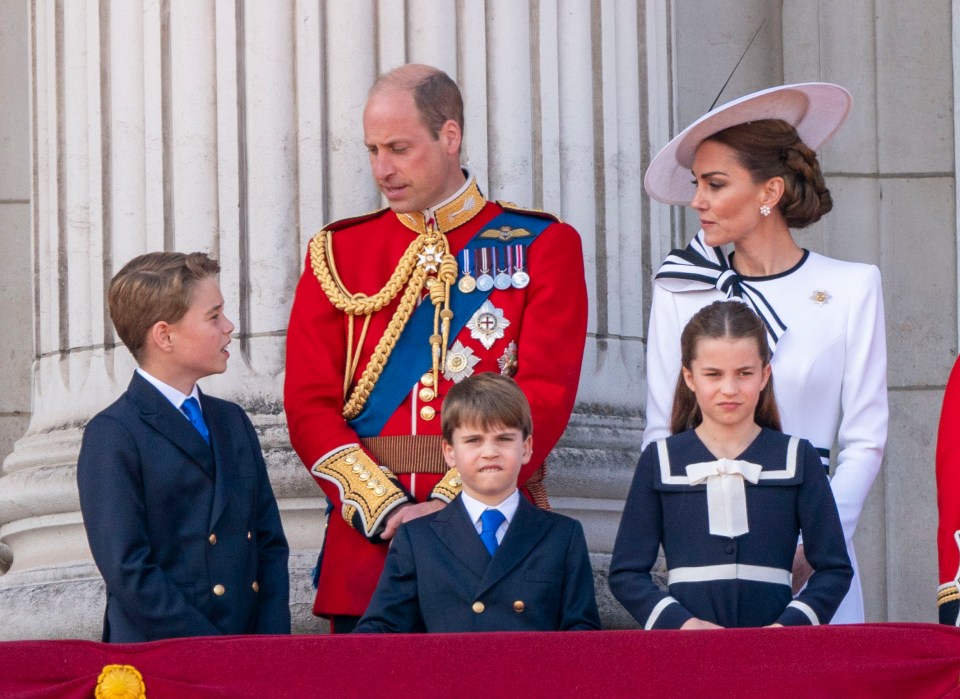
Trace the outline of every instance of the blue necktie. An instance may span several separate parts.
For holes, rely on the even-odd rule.
[[[206,425],[197,399],[193,397],[188,397],[181,406],[181,409],[206,442],[210,443],[209,431]]]
[[[481,523],[481,527],[480,538],[492,557],[498,548],[498,542],[496,536],[497,531],[505,519],[504,514],[496,509],[487,509],[480,515]]]

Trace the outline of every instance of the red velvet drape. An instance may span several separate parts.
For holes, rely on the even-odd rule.
[[[369,636],[291,636],[178,639],[141,644],[111,645],[85,641],[32,641],[0,643],[0,698],[91,698],[100,672],[106,664],[132,665],[142,674],[149,699],[208,697],[430,697],[638,697],[783,696],[812,697],[960,697],[960,629],[924,624],[874,624],[856,626],[690,632],[668,631],[636,631]]]

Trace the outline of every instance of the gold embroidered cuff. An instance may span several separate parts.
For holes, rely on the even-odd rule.
[[[960,588],[955,580],[939,586],[937,592],[937,602],[938,606],[955,601],[960,600]]]
[[[442,500],[447,503],[451,503],[462,490],[462,482],[459,474],[456,468],[452,468],[447,471],[444,477],[433,489],[431,493],[431,498]]]
[[[310,471],[315,475],[333,483],[339,488],[342,504],[342,516],[349,524],[369,538],[373,538],[380,530],[387,515],[397,506],[409,500],[406,494],[389,470],[378,466],[357,444],[351,444],[317,462]]]

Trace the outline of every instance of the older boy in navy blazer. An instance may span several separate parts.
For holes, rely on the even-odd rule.
[[[256,433],[244,411],[236,404],[202,394],[195,381],[225,371],[232,324],[223,313],[223,299],[217,282],[218,264],[203,253],[150,253],[131,260],[112,280],[108,295],[111,316],[118,334],[139,364],[126,392],[86,425],[77,470],[81,508],[93,557],[105,581],[107,597],[103,641],[134,642],[184,636],[290,632],[288,548]]]
[[[519,494],[516,483],[520,468],[532,458],[532,428],[529,404],[520,388],[509,377],[487,372],[472,376],[455,385],[445,397],[442,410],[443,453],[448,466],[456,471],[448,477],[462,480],[462,494],[440,511],[403,524],[392,541],[383,572],[368,609],[354,632],[447,632],[585,630],[600,629],[590,562],[581,524],[572,518],[538,509]]]

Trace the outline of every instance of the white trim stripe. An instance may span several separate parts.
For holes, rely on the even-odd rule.
[[[708,566],[685,567],[668,570],[668,586],[676,583],[705,582],[724,580],[745,580],[791,586],[792,575],[790,571],[771,567],[742,564],[723,564]]]
[[[812,608],[808,605],[798,600],[793,600],[786,606],[789,608],[791,607],[796,609],[803,613],[810,621],[812,625],[821,625],[818,617]]]
[[[644,630],[652,630],[661,613],[672,604],[679,604],[677,600],[671,596],[666,596],[654,607],[644,626]]]
[[[787,448],[785,469],[769,471],[765,469],[761,472],[760,480],[775,480],[790,479],[795,476],[797,467],[797,455],[799,443],[799,438],[791,435]]]
[[[797,457],[800,438],[791,435],[787,447],[785,469],[781,470],[772,470],[762,469],[759,478],[761,480],[785,480],[794,478],[797,470]],[[661,481],[664,485],[690,485],[690,478],[685,475],[672,475],[670,469],[670,462],[666,439],[658,439],[656,443],[658,452]]]
[[[689,478],[685,475],[675,476],[671,475],[670,468],[670,462],[666,439],[658,439],[657,445],[660,467],[661,482],[666,485],[689,485]]]

